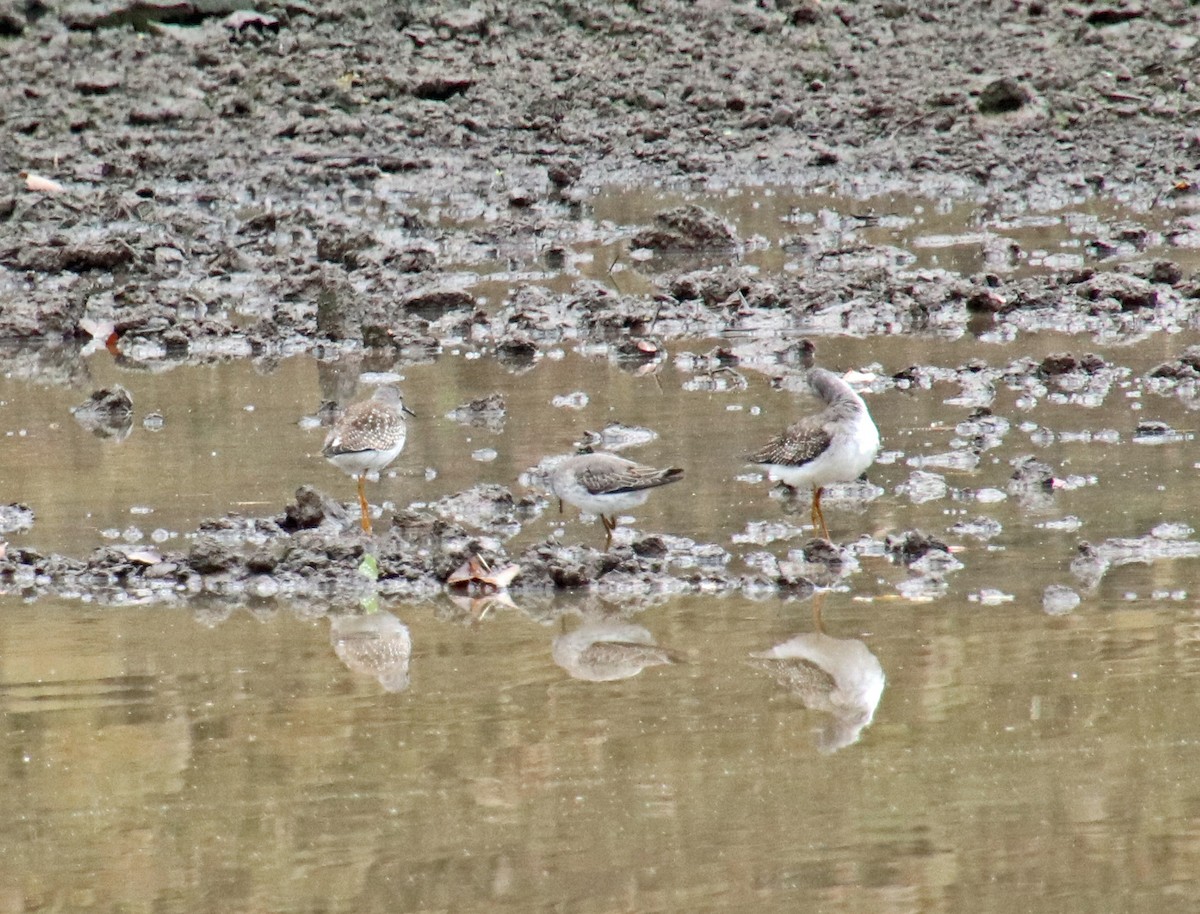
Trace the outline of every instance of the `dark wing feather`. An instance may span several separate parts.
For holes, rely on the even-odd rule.
[[[620,465],[590,466],[579,473],[578,480],[592,495],[626,493],[656,487],[670,483],[682,478],[683,470],[678,468],[659,469],[647,466],[629,463]]]
[[[388,447],[394,442],[403,420],[396,413],[373,401],[363,401],[349,406],[326,438],[322,452],[324,457],[330,457]]]
[[[792,425],[784,432],[771,439],[766,446],[749,456],[749,462],[782,466],[802,466],[812,461],[829,447],[832,437],[818,417],[809,417]]]

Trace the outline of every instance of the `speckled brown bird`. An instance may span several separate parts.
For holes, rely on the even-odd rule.
[[[404,404],[400,393],[395,387],[385,386],[377,389],[369,400],[358,402],[348,407],[328,434],[322,450],[322,455],[348,474],[357,477],[359,499],[362,512],[362,529],[368,533],[372,531],[365,491],[365,479],[369,472],[382,470],[397,457],[405,445],[407,430],[404,414],[415,415]]]

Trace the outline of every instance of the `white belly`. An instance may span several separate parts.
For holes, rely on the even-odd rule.
[[[643,490],[611,494],[593,495],[581,486],[574,486],[560,492],[562,498],[586,513],[611,515],[615,512],[632,509],[645,503],[651,490]]]
[[[834,436],[828,448],[815,459],[801,466],[764,465],[770,478],[794,487],[814,486],[821,487],[838,482],[849,482],[858,478],[873,462],[879,448],[878,431],[869,416],[861,414],[850,428]]]
[[[399,454],[403,450],[405,442],[405,436],[401,435],[393,447],[385,451],[367,451],[343,453],[327,458],[337,467],[352,476],[358,476],[371,471],[380,471],[389,465]]]

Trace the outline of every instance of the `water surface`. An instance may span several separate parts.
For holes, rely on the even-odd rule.
[[[822,609],[830,636],[863,641],[888,677],[874,721],[837,753],[820,753],[815,732],[826,721],[749,661],[750,654],[814,629],[809,604],[692,599],[646,608],[635,620],[685,659],[619,682],[579,682],[552,662],[550,646],[563,624],[542,625],[511,609],[470,628],[437,621],[429,605],[386,605],[412,632],[411,685],[397,694],[340,662],[330,646],[330,623],[281,608],[223,616],[139,608],[91,609],[53,603],[7,606],[0,620],[0,699],[7,759],[2,775],[5,909],[131,910],[414,911],[570,907],[577,910],[963,910],[1160,910],[1166,904],[1198,900],[1193,825],[1200,792],[1194,777],[1200,734],[1192,706],[1200,664],[1195,614],[1172,603],[1106,604],[1066,618],[1047,618],[1028,605],[868,604],[832,594]]]

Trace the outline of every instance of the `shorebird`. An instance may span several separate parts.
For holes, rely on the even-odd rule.
[[[598,452],[581,454],[567,458],[557,465],[551,474],[551,488],[559,500],[560,514],[564,500],[586,512],[599,515],[606,532],[606,551],[611,545],[613,531],[616,527],[616,512],[638,506],[645,502],[651,489],[681,480],[684,470],[675,467],[660,469],[640,464],[610,453]]]
[[[372,531],[365,491],[365,479],[369,472],[382,470],[395,459],[404,447],[406,439],[406,424],[404,413],[415,415],[403,403],[400,392],[395,387],[385,386],[377,389],[370,399],[353,404],[345,410],[325,439],[322,455],[349,475],[357,477],[359,498],[362,515],[362,528],[368,535]]]
[[[862,398],[839,376],[825,369],[813,368],[808,371],[808,382],[813,392],[826,406],[820,413],[802,418],[747,458],[767,471],[769,478],[780,481],[793,490],[801,485],[811,485],[813,494],[811,519],[814,529],[820,529],[826,541],[830,538],[820,503],[823,487],[833,482],[848,482],[857,479],[874,461],[880,442],[878,431]]]

